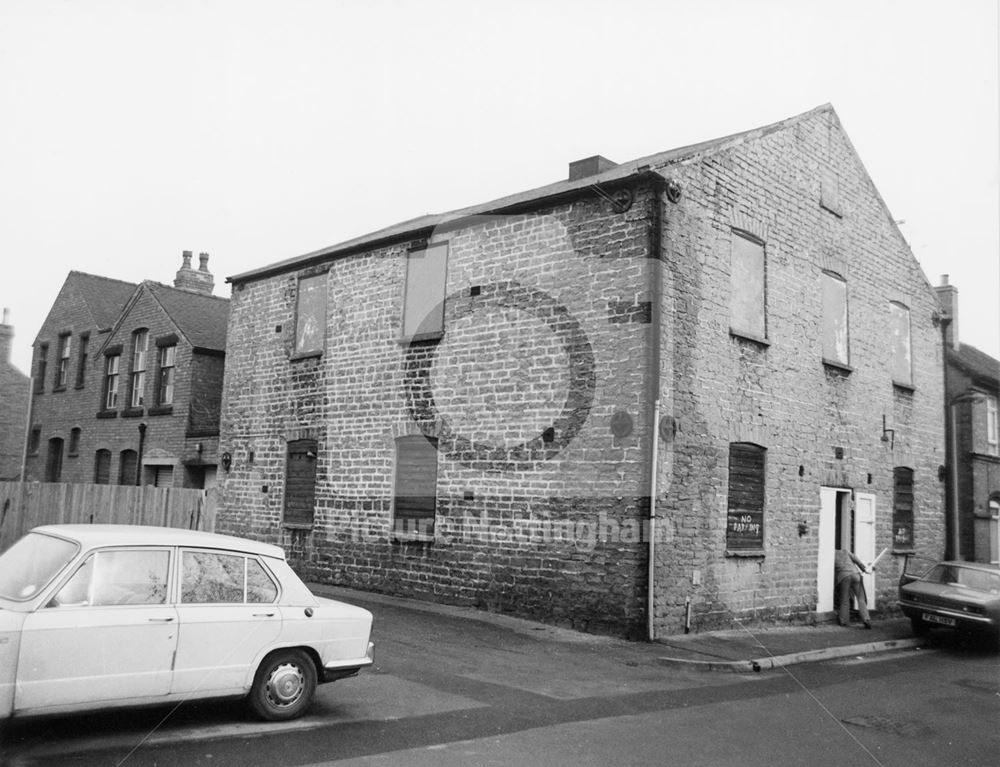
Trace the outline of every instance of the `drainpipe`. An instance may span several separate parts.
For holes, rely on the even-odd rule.
[[[653,194],[650,239],[650,250],[651,344],[647,374],[649,382],[652,420],[650,426],[649,487],[649,520],[647,590],[647,637],[650,642],[655,639],[656,545],[657,491],[659,442],[661,357],[662,324],[662,286],[661,282],[662,260],[662,217],[663,191],[666,181],[660,174],[651,173]]]
[[[144,421],[138,425],[139,437],[137,461],[136,474],[136,479],[135,484],[138,486],[142,484],[142,464],[147,425]]]

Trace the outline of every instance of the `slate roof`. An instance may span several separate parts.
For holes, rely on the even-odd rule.
[[[97,328],[103,330],[111,328],[115,323],[121,311],[137,287],[134,283],[71,270],[66,280],[78,292],[85,302]]]
[[[177,327],[193,347],[225,352],[230,303],[228,299],[171,287],[152,281],[146,281],[142,284],[160,304]]]
[[[952,348],[947,348],[947,361],[969,374],[972,378],[991,384],[995,387],[1000,387],[1000,361],[972,346],[965,344],[960,344],[957,351]]]
[[[429,214],[408,220],[339,244],[226,278],[226,282],[237,283],[289,270],[331,257],[378,246],[472,216],[507,213],[547,199],[570,195],[598,185],[615,183],[680,162],[694,159],[782,130],[824,112],[835,114],[832,105],[824,104],[805,113],[762,127],[628,161],[602,172],[571,181],[565,180],[484,203],[441,214]]]

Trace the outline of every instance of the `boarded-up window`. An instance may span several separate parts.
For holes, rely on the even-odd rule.
[[[445,295],[448,248],[447,244],[439,244],[420,250],[410,252],[407,259],[406,289],[403,325],[403,334],[408,337],[417,336],[422,334],[443,332],[444,303]]]
[[[726,531],[727,551],[754,551],[763,550],[764,507],[765,493],[765,464],[766,448],[750,443],[731,443],[729,453],[728,509]]]
[[[156,487],[171,487],[173,484],[173,466],[153,466],[151,469],[151,483]]]
[[[74,427],[70,433],[70,439],[68,449],[68,455],[73,456],[78,455],[82,431],[80,427]]]
[[[894,480],[893,509],[893,550],[910,550],[914,548],[914,473],[912,469],[904,467],[895,467],[893,471]]]
[[[136,451],[132,450],[125,450],[120,453],[119,480],[119,485],[138,485],[138,457]]]
[[[310,354],[323,353],[326,328],[327,298],[327,273],[299,278],[296,312],[295,354]]]
[[[314,518],[315,490],[317,457],[317,442],[313,439],[302,439],[288,442],[287,448],[284,508],[284,523],[312,525]]]
[[[838,275],[823,272],[822,279],[823,343],[823,360],[847,366],[849,365],[847,283]]]
[[[436,510],[437,464],[438,453],[437,440],[418,435],[399,437],[396,444],[397,456],[394,507],[395,533],[401,537],[423,537],[433,535]]]
[[[894,383],[908,386],[912,385],[910,318],[909,309],[904,305],[896,302],[890,302],[890,328],[892,336],[891,360],[892,364],[892,379]]]
[[[101,449],[96,452],[95,459],[94,480],[95,484],[110,484],[111,458],[111,452],[106,449]]]
[[[730,327],[734,333],[759,339],[766,339],[765,304],[765,264],[764,247],[762,243],[734,230],[732,238],[731,269]]]

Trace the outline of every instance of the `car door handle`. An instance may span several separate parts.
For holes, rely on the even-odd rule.
[[[150,622],[171,622],[175,619],[172,617],[155,617],[147,619]]]
[[[253,617],[272,617],[276,614],[273,612],[268,612],[266,613],[255,613],[254,612]]]

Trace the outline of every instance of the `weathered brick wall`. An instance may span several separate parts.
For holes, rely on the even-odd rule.
[[[25,444],[25,430],[30,398],[28,376],[11,363],[10,358],[11,343],[14,335],[14,328],[8,325],[0,325],[0,481],[19,479],[22,468],[22,461]]]
[[[307,578],[512,612],[599,631],[644,635],[649,481],[652,276],[662,285],[661,400],[655,610],[657,634],[679,631],[690,599],[696,630],[746,620],[809,618],[816,611],[820,486],[851,489],[876,495],[877,549],[891,544],[893,467],[914,468],[916,549],[937,556],[943,545],[942,491],[937,470],[943,462],[941,343],[931,320],[937,300],[830,112],[818,112],[794,124],[658,170],[684,189],[679,203],[664,202],[636,180],[628,210],[617,211],[612,198],[590,193],[533,214],[465,221],[436,236],[450,244],[444,338],[410,345],[400,339],[407,251],[433,233],[415,232],[412,240],[236,283],[232,302],[220,448],[235,456],[225,480],[219,528],[281,543]],[[439,439],[436,528],[433,541],[397,543],[391,530],[395,438],[420,432]],[[728,446],[744,440],[767,447],[764,557],[726,556]],[[753,232],[766,243],[768,343],[740,340],[729,333],[730,251],[733,227]],[[309,529],[282,526],[285,441],[306,437],[318,440],[315,522]],[[297,277],[327,268],[327,332],[323,356],[292,360]],[[847,279],[850,320],[850,371],[822,364],[821,270],[835,270]],[[913,388],[894,387],[890,374],[889,301],[903,302],[911,311]],[[877,600],[887,605],[901,564],[898,556],[880,562]],[[819,205],[824,170],[839,174],[838,216]],[[662,211],[662,263],[648,258],[656,210]],[[883,443],[882,415],[896,438]]]
[[[915,535],[917,551],[939,557],[943,544],[942,491],[937,469],[943,462],[941,335],[932,322],[936,299],[831,112],[823,112],[786,130],[770,133],[712,155],[662,169],[683,185],[683,200],[666,209],[665,315],[675,317],[668,334],[665,357],[670,388],[667,406],[677,425],[676,438],[669,444],[660,510],[675,544],[659,549],[656,611],[659,634],[681,629],[686,599],[691,598],[695,628],[708,628],[742,620],[807,617],[816,609],[820,485],[876,494],[877,551],[892,544],[893,466],[909,466],[915,471]],[[748,441],[767,447],[764,557],[725,556],[729,442]],[[733,228],[752,232],[765,242],[767,346],[729,335],[730,253]],[[847,280],[851,371],[839,371],[822,364],[821,270],[838,271]],[[889,301],[907,304],[911,313],[913,390],[894,387],[890,374]],[[878,565],[878,604],[889,607],[902,558],[887,557]],[[823,171],[839,175],[840,217],[819,206]],[[882,417],[895,432],[894,446],[882,441]]]
[[[310,578],[509,611],[596,630],[639,633],[643,621],[645,549],[636,531],[647,508],[642,496],[647,467],[641,445],[648,443],[645,376],[649,328],[647,255],[651,198],[638,190],[632,207],[622,213],[595,195],[536,214],[476,220],[439,236],[450,241],[444,338],[429,345],[400,343],[407,242],[330,263],[326,348],[323,357],[290,361],[294,330],[295,272],[235,286],[231,315],[222,443],[235,457],[226,481],[220,527],[286,544],[297,566]],[[432,542],[396,543],[391,531],[395,437],[422,431],[440,439],[436,538]],[[281,528],[285,440],[305,429],[320,440],[315,525],[308,532]],[[611,417],[620,410],[634,421],[631,433],[620,439],[610,432]],[[610,534],[598,536],[597,521],[603,519]]]

